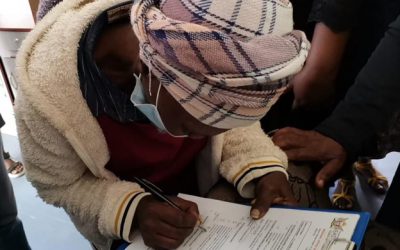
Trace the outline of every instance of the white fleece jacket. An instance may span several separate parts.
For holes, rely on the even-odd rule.
[[[81,93],[77,69],[77,48],[82,34],[88,25],[104,10],[126,0],[69,0],[61,3],[48,13],[25,40],[19,52],[17,60],[18,79],[20,84],[16,108],[17,123],[23,156],[28,178],[37,189],[40,196],[46,202],[65,209],[81,233],[99,249],[109,249],[113,239],[121,238],[127,241],[131,241],[133,229],[132,225],[135,209],[141,198],[147,195],[137,183],[122,181],[105,168],[110,156],[102,130],[90,111]],[[234,185],[242,196],[251,198],[254,194],[253,180],[272,171],[283,171],[286,175],[287,160],[285,155],[263,132],[258,122],[249,127],[235,129],[210,139],[208,144],[198,157],[198,175],[201,193],[206,193],[221,175]]]

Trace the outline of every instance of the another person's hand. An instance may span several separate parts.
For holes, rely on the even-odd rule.
[[[171,206],[164,202],[160,202],[151,196],[147,196],[140,201],[136,210],[135,217],[135,221],[142,235],[145,244],[150,247],[157,249],[176,249],[182,244],[186,237],[190,235],[197,223],[199,216],[198,206],[195,203],[175,197],[169,198],[186,212],[183,212]]]
[[[275,144],[284,150],[290,160],[295,161],[315,161],[323,163],[323,168],[318,173],[316,177],[316,185],[321,188],[327,183],[337,176],[337,175],[342,169],[347,158],[347,154],[344,148],[338,143],[332,139],[321,134],[315,131],[306,131],[294,128],[284,128],[279,130],[274,134],[272,139]]]
[[[252,206],[250,214],[253,219],[259,219],[263,217],[269,209],[271,205],[275,204],[286,205],[296,205],[297,202],[293,195],[288,181],[286,175],[280,172],[272,172],[260,178],[258,182],[255,190],[256,194],[255,200],[252,202]]]

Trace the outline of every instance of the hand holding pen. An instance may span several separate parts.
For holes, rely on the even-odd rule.
[[[155,195],[147,196],[140,201],[136,210],[134,218],[135,224],[139,229],[142,235],[144,241],[147,246],[154,248],[174,249],[181,245],[186,238],[186,237],[190,235],[199,222],[199,212],[196,204],[178,197],[167,197],[161,193],[165,197],[170,201],[168,202]],[[138,183],[143,187],[142,179],[139,179]],[[146,190],[150,192],[149,188],[145,188]]]
[[[139,183],[145,190],[149,192],[161,201],[168,203],[171,206],[183,212],[185,212],[184,210],[168,198],[161,189],[149,181],[145,179],[142,179],[135,177],[134,178],[138,184]],[[203,232],[206,232],[206,229],[200,225],[203,223],[203,222],[200,215],[199,215],[196,226],[197,225]]]

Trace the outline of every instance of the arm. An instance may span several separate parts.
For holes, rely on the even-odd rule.
[[[345,98],[338,106],[331,116],[316,128],[317,131],[330,137],[341,144],[352,156],[363,155],[375,152],[374,146],[377,138],[377,134],[386,129],[388,124],[395,112],[400,110],[400,97],[399,99],[400,87],[400,17],[398,17],[396,21],[390,25],[389,29],[381,42],[370,58],[368,62],[357,77],[355,85],[350,89]]]
[[[83,234],[90,240],[96,243],[117,238],[132,241],[133,218],[136,207],[141,199],[147,195],[137,184],[121,181],[100,179],[91,173],[62,134],[53,127],[28,103],[24,102],[24,98],[19,98],[17,105],[17,121],[21,146],[28,178],[36,188],[40,197],[46,202],[65,209]]]
[[[295,76],[291,83],[294,91],[296,101],[296,105],[305,106],[318,103],[333,95],[334,89],[334,83],[345,50],[349,35],[349,31],[346,31],[338,33],[333,32],[328,26],[323,23],[318,23],[315,28],[314,35],[312,41],[310,52],[305,65],[301,72]]]
[[[315,0],[313,4],[313,9],[310,15],[310,22],[317,22],[314,31],[310,53],[304,68],[292,81],[296,101],[296,105],[303,106],[320,103],[325,99],[333,96],[334,90],[334,84],[347,43],[351,30],[357,22],[358,14],[363,0],[346,1],[340,0]]]
[[[288,180],[288,175],[286,171],[288,164],[285,153],[275,146],[269,137],[262,130],[259,121],[254,124],[247,127],[233,129],[225,133],[223,146],[221,167],[220,172],[229,182],[233,183],[242,197],[249,198],[254,198],[252,202],[252,206],[250,214],[253,219],[259,219],[264,216],[272,204],[293,205],[297,204],[290,187]]]
[[[300,160],[324,162],[325,164],[316,177],[317,185],[321,187],[338,174],[342,168],[347,158],[353,159],[357,156],[374,153],[377,134],[386,129],[389,122],[400,109],[400,100],[399,96],[400,90],[400,16],[391,24],[385,36],[357,78],[356,82],[348,92],[344,100],[340,103],[331,116],[318,126],[315,131],[303,131],[291,128],[285,128],[277,132],[273,138],[275,143],[285,150],[290,160]]]
[[[287,158],[284,152],[274,145],[270,138],[262,130],[259,122],[258,122],[248,127],[236,128],[229,131],[224,134],[224,139],[221,164],[220,169],[221,174],[231,183],[235,186],[242,197],[249,198],[255,198],[255,180],[269,173],[276,171],[284,173],[287,176],[286,170],[288,165]]]

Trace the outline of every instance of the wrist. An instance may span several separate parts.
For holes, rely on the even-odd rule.
[[[258,183],[263,183],[261,182],[267,181],[272,178],[277,179],[288,180],[288,175],[283,172],[279,171],[275,171],[266,174],[262,176],[258,179]]]
[[[150,195],[148,195],[144,197],[138,202],[135,212],[135,215],[133,219],[133,225],[135,229],[138,229],[139,227],[139,222],[148,209],[147,210],[148,205],[153,199],[154,198]]]

